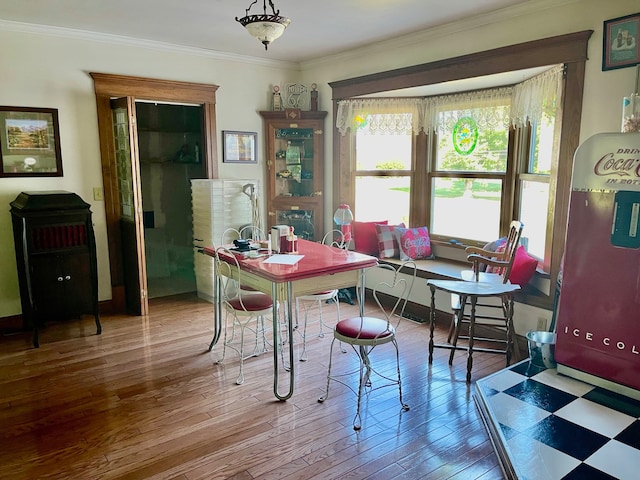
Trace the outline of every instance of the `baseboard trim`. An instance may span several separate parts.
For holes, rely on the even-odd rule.
[[[22,314],[18,314],[5,317],[0,317],[0,334],[6,335],[29,330],[24,327],[24,324]],[[100,301],[98,306],[100,315],[113,313],[113,304],[111,300]]]

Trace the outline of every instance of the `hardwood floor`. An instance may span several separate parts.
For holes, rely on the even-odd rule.
[[[189,295],[152,300],[148,317],[102,316],[103,334],[96,337],[92,318],[49,325],[40,333],[41,348],[33,349],[29,332],[0,338],[0,478],[21,479],[219,479],[327,479],[331,478],[406,479],[502,479],[498,461],[472,399],[473,386],[465,383],[466,353],[457,353],[453,367],[448,367],[448,351],[436,349],[433,366],[427,364],[428,326],[403,319],[398,330],[405,402],[411,406],[410,412],[401,412],[396,387],[375,390],[363,404],[363,428],[358,434],[351,428],[357,398],[347,388],[332,382],[330,397],[322,404],[316,401],[324,389],[331,336],[308,338],[308,362],[296,362],[295,394],[285,403],[273,397],[272,352],[245,361],[245,384],[236,386],[238,356],[233,354],[221,365],[214,363],[221,353],[206,351],[212,335],[212,305]],[[504,356],[477,353],[474,357],[474,380],[504,368]],[[380,346],[373,361],[384,369],[394,368],[393,347]],[[353,363],[352,353],[344,354],[334,349],[334,369]],[[439,341],[445,340],[448,324],[437,329]],[[341,303],[343,315],[357,308]],[[325,320],[332,317],[334,310],[326,307]],[[317,322],[309,328],[317,332]]]

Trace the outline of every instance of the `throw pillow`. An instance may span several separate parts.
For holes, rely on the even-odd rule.
[[[486,273],[495,273],[499,274],[503,272],[504,268],[505,267],[499,267],[488,265],[484,265]],[[504,243],[500,245],[494,250],[492,250],[496,253],[502,253],[504,252],[506,247],[506,243]],[[496,257],[492,257],[493,261],[498,259]],[[482,270],[482,265],[480,268],[481,272]]]
[[[513,265],[509,277],[509,281],[514,284],[518,284],[522,288],[533,278],[539,261],[529,255],[523,246],[519,246],[516,252]]]
[[[379,251],[377,235],[375,227],[376,224],[387,225],[389,221],[386,220],[378,222],[361,222],[355,221],[351,224],[353,233],[354,245],[355,251],[361,253],[369,255],[377,256]]]
[[[403,228],[399,227],[395,228],[394,233],[398,242],[400,258],[402,261],[411,260],[430,259],[434,258],[431,247],[429,234],[427,226],[413,228]]]
[[[398,225],[390,225],[376,224],[375,226],[378,244],[378,254],[379,258],[395,258],[399,257],[399,249],[397,239],[393,233],[396,227],[405,228],[405,224],[402,223]]]
[[[504,251],[504,246],[507,240],[507,237],[502,237],[498,239],[488,243],[483,247],[484,250],[494,252],[498,251],[499,248],[502,247],[502,251]],[[487,271],[487,268],[493,268],[491,267],[487,267],[484,263],[479,266],[480,271]]]

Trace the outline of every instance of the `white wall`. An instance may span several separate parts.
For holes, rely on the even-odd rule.
[[[64,177],[50,178],[0,178],[0,318],[21,313],[21,309],[9,203],[22,191],[66,190],[75,192],[91,205],[97,240],[100,300],[111,299],[104,203],[93,200],[93,187],[102,185],[97,118],[93,82],[88,72],[97,72],[213,84],[218,85],[217,102],[218,154],[220,159],[222,144],[220,138],[221,130],[255,131],[260,133],[258,165],[219,164],[220,178],[263,178],[263,162],[262,121],[257,111],[270,108],[269,99],[272,84],[281,84],[298,80],[297,65],[252,60],[234,61],[172,49],[108,43],[100,39],[72,38],[35,33],[15,32],[0,23],[0,44],[6,47],[0,58],[0,105],[58,108]]]
[[[482,16],[339,55],[301,64],[301,72],[296,65],[266,62],[247,58],[215,58],[206,53],[187,49],[154,47],[150,44],[129,44],[104,37],[86,38],[52,35],[36,30],[21,33],[7,23],[0,23],[0,45],[4,46],[0,61],[0,105],[58,108],[59,114],[64,177],[48,178],[0,178],[0,318],[21,313],[9,204],[23,190],[71,190],[91,204],[98,243],[99,300],[111,299],[104,205],[93,200],[92,187],[102,185],[97,122],[93,85],[89,71],[215,84],[220,86],[217,97],[217,136],[223,130],[259,131],[259,163],[255,165],[219,164],[220,178],[263,178],[264,169],[262,123],[257,111],[269,108],[271,85],[301,80],[307,84],[318,83],[320,108],[331,112],[331,92],[328,82],[452,57],[536,39],[589,29],[595,30],[589,44],[581,134],[583,140],[596,132],[620,130],[621,99],[633,90],[636,68],[630,68],[601,72],[603,20],[639,12],[638,0],[533,0],[495,14]],[[325,208],[331,213],[332,181],[331,135],[333,123],[331,113],[326,126]],[[327,214],[326,225],[331,226],[331,216]]]

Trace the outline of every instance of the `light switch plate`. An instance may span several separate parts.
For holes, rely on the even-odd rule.
[[[104,196],[102,187],[93,187],[93,197],[95,201],[102,201],[104,200]]]

